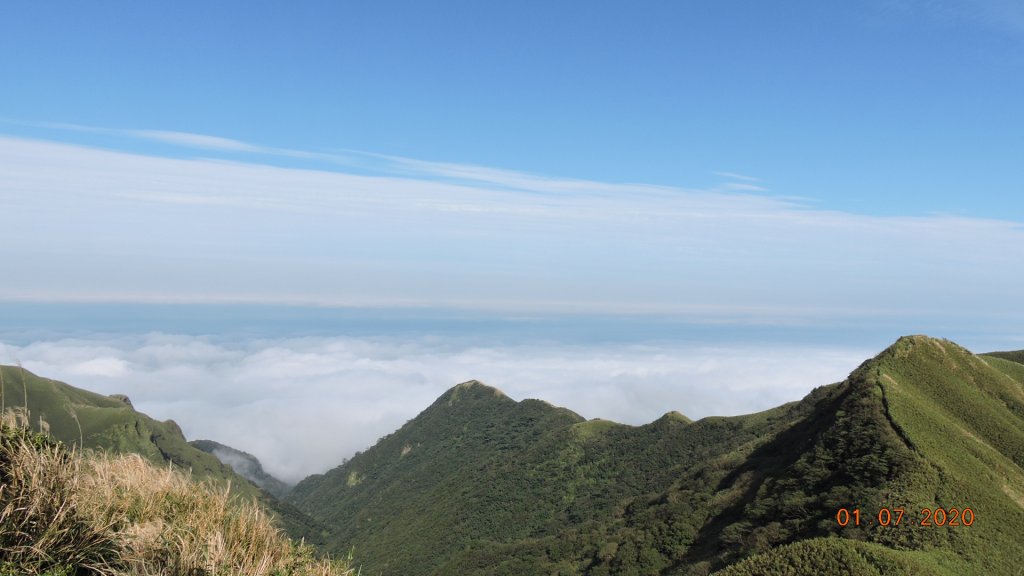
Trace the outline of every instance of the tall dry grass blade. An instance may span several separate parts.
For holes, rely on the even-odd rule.
[[[24,397],[25,423],[26,429],[30,428],[31,417],[31,413],[29,409],[28,398],[28,392],[24,369],[20,360],[16,361],[19,372],[21,383],[23,387]]]

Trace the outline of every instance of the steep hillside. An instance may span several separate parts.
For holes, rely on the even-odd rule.
[[[905,337],[850,376],[879,401],[890,426],[903,445],[894,452],[910,455],[899,459],[896,467],[877,488],[839,503],[850,510],[859,509],[862,527],[829,530],[835,535],[874,542],[886,548],[869,548],[834,539],[819,539],[779,549],[735,565],[722,574],[733,576],[760,574],[784,566],[801,566],[805,573],[827,572],[822,562],[848,556],[855,549],[859,557],[871,559],[871,570],[862,573],[898,574],[913,573],[942,574],[1016,574],[1024,563],[1019,536],[1024,530],[1024,459],[1024,366],[1000,358],[977,356],[949,341],[916,336]],[[903,510],[903,520],[898,527],[890,519]],[[843,437],[865,436],[862,431],[848,430]]]
[[[693,422],[672,413],[646,426],[632,427],[599,420],[585,421],[573,413],[530,399],[518,403],[475,381],[456,386],[401,429],[337,469],[301,482],[290,501],[327,524],[344,525],[333,544],[341,551],[353,545],[368,570],[385,574],[704,574],[729,567],[729,574],[759,574],[767,566],[805,566],[803,573],[822,573],[823,566],[858,559],[850,574],[1011,574],[1024,563],[1024,553],[1016,543],[1024,527],[1024,373],[1023,366],[1001,358],[975,356],[951,342],[907,336],[853,372],[844,382],[818,388],[801,401],[758,414]],[[948,526],[954,515],[962,525],[965,507],[973,512],[972,526]],[[856,514],[848,522],[839,509]],[[890,517],[903,510],[899,525]]]
[[[453,549],[483,534],[494,534],[516,540],[561,524],[562,520],[545,515],[545,503],[564,499],[564,490],[547,482],[554,472],[541,466],[550,462],[528,455],[547,434],[583,421],[577,414],[533,400],[516,403],[497,390],[471,381],[451,389],[401,430],[382,439],[373,449],[327,474],[308,478],[294,488],[288,499],[304,511],[317,510],[317,519],[338,529],[339,551],[353,545],[362,556],[385,559],[379,569],[405,574],[428,559],[433,565],[444,560]],[[508,475],[507,464],[528,461],[534,466],[525,474]]]
[[[327,525],[347,525],[336,534],[338,551],[353,546],[368,568],[390,574],[457,573],[535,573],[557,566],[575,573],[589,566],[606,543],[606,531],[623,516],[632,499],[666,490],[683,471],[749,443],[801,416],[804,408],[796,403],[746,418],[713,418],[694,423],[677,413],[670,413],[649,425],[633,427],[602,420],[586,421],[572,412],[535,400],[513,401],[495,389],[474,381],[460,384],[440,397],[431,407],[371,449],[330,472],[302,481],[288,499]],[[699,512],[685,517],[694,533],[704,519]]]
[[[170,462],[184,469],[190,469],[197,479],[238,480],[231,470],[214,457],[189,445],[177,424],[172,419],[161,423],[135,410],[126,396],[108,397],[39,376],[15,366],[0,366],[3,389],[1,412],[9,425],[27,425],[31,430],[46,433],[57,439],[70,445],[111,450],[115,452],[140,454],[153,463],[163,464]],[[257,495],[246,481],[239,487],[250,495]]]
[[[231,467],[233,471],[254,484],[277,498],[282,498],[290,491],[291,486],[276,478],[265,471],[261,463],[254,455],[211,440],[196,440],[188,442],[190,445],[214,456],[222,463]]]
[[[1000,358],[1002,359],[1024,364],[1024,350],[1017,351],[1005,351],[985,353],[984,356]]]
[[[108,397],[36,375],[17,366],[0,366],[0,411],[6,424],[15,428],[27,427],[32,431],[44,433],[71,446],[138,454],[155,464],[164,465],[171,463],[183,470],[189,470],[195,479],[231,484],[233,494],[246,499],[257,498],[275,514],[292,537],[318,543],[325,539],[327,530],[321,525],[287,504],[272,498],[212,455],[189,444],[178,425],[171,420],[159,422],[135,410],[126,396]]]
[[[993,358],[975,356],[950,341],[914,337],[904,338],[880,356],[874,367],[876,379],[894,424],[908,446],[926,465],[890,484],[890,503],[903,503],[914,512],[915,531],[928,534],[927,544],[953,550],[973,573],[1012,574],[1024,566],[1024,550],[1020,546],[1020,534],[1024,533],[1024,371],[1021,366]],[[920,528],[923,508],[960,509],[971,508],[976,517],[974,527]]]

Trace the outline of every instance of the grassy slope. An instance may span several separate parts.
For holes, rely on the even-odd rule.
[[[84,444],[84,448],[108,450],[117,453],[135,453],[158,465],[170,463],[190,472],[195,479],[231,484],[233,493],[242,498],[257,498],[275,513],[290,535],[315,543],[325,542],[328,530],[286,503],[275,501],[251,483],[235,473],[215,457],[189,444],[174,421],[159,422],[135,410],[124,401],[85,390],[54,380],[41,377],[15,366],[0,366],[4,387],[3,404],[6,409],[24,407],[26,388],[31,416],[31,430],[39,432],[39,417],[49,424],[50,436],[69,445]]]
[[[1015,362],[1020,364],[1024,364],[1024,350],[1020,350],[1018,351],[1007,351],[986,353],[984,356],[994,357]]]
[[[861,567],[845,571],[854,574],[1017,574],[1024,558],[1019,542],[1024,526],[1024,469],[1024,367],[998,358],[976,356],[951,342],[917,336],[904,338],[859,369],[851,379],[859,379],[876,399],[903,448],[893,446],[899,462],[893,473],[880,476],[877,488],[834,506],[860,507],[867,521],[881,508],[903,508],[907,513],[900,527],[865,526],[858,529],[832,527],[831,533],[857,541],[817,538],[776,549],[731,566],[721,574],[735,576],[771,573],[813,574],[829,572],[834,563],[853,563]],[[921,526],[922,509],[971,507],[976,516],[974,526]],[[843,434],[849,439],[858,435],[852,428]],[[869,547],[859,540],[872,541]]]
[[[716,573],[716,576],[814,575],[837,574],[865,576],[957,576],[957,572],[952,572],[936,562],[935,553],[916,551],[900,551],[878,544],[836,537],[802,540],[746,559]]]
[[[50,435],[66,444],[78,446],[81,442],[85,448],[109,450],[120,453],[137,453],[155,464],[171,463],[186,470],[191,469],[195,478],[237,483],[239,493],[246,496],[257,496],[258,492],[249,482],[242,480],[213,456],[189,445],[177,424],[172,421],[159,422],[135,410],[123,401],[74,387],[62,382],[40,377],[26,370],[11,366],[0,366],[4,384],[3,402],[6,408],[23,407],[26,387],[28,391],[28,406],[31,413],[31,430],[39,432],[39,416],[49,425]]]
[[[877,369],[878,380],[888,402],[890,413],[910,445],[930,466],[895,486],[894,502],[901,500],[918,516],[921,508],[972,508],[978,517],[975,526],[956,529],[915,527],[917,531],[933,532],[935,544],[954,549],[965,563],[959,573],[992,574],[1015,574],[1024,563],[1024,550],[1019,545],[1024,528],[1024,374],[1012,364],[1000,360],[976,356],[951,342],[914,337],[902,339],[879,358]]]

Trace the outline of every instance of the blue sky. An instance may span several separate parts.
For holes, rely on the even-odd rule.
[[[279,470],[314,470],[392,430],[458,378],[485,377],[517,398],[532,394],[598,416],[640,423],[674,408],[695,417],[768,408],[838,378],[901,334],[922,332],[953,339],[975,350],[1024,348],[1024,169],[1024,5],[1010,0],[870,0],[863,2],[174,2],[11,2],[0,8],[0,304],[0,357],[105,392],[130,391],[137,406],[272,460]],[[293,444],[246,444],[245,422],[286,398],[295,400],[281,427],[364,399],[372,408],[347,415],[334,436],[353,438],[336,450],[290,463]],[[307,376],[341,392],[332,404],[318,387],[300,399],[269,366],[275,357],[292,370],[308,359]],[[192,383],[196,406],[152,392],[182,374]],[[241,330],[241,317],[263,317],[256,332]],[[766,378],[757,392],[744,388],[754,375]]]
[[[1019,152],[1024,146],[1024,119],[1019,105],[1024,75],[1024,8],[1010,0],[872,0],[854,3],[799,1],[778,5],[743,2],[370,2],[178,2],[171,5],[126,2],[78,3],[19,3],[3,8],[0,60],[4,73],[0,113],[13,120],[68,123],[115,129],[178,131],[230,138],[265,146],[324,152],[344,149],[606,182],[631,182],[701,188],[717,184],[716,171],[755,176],[772,194],[804,197],[823,207],[873,214],[951,214],[1022,219]],[[7,125],[7,133],[27,130]]]
[[[1006,0],[880,0],[857,3],[790,2],[781,7],[746,3],[492,3],[180,2],[172,6],[131,3],[21,3],[4,7],[0,35],[0,166],[7,225],[0,229],[1,253],[11,272],[0,293],[4,300],[251,303],[490,310],[496,313],[631,313],[680,316],[703,322],[821,324],[906,318],[906,332],[972,323],[975,331],[1012,332],[1022,319],[1013,312],[1022,282],[1024,112],[1024,7]]]

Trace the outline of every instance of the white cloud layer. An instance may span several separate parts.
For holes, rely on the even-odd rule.
[[[2,363],[20,360],[30,371],[104,394],[128,393],[137,409],[159,419],[176,419],[190,439],[209,438],[257,455],[271,474],[292,482],[334,466],[404,424],[453,384],[475,378],[503,390],[514,399],[537,398],[571,409],[588,418],[598,417],[640,425],[675,409],[693,418],[754,412],[800,398],[816,386],[839,381],[876,350],[803,345],[785,346],[701,346],[692,344],[575,346],[571,345],[473,347],[435,338],[305,338],[223,341],[203,337],[157,334],[44,341],[18,346],[0,344]]]

